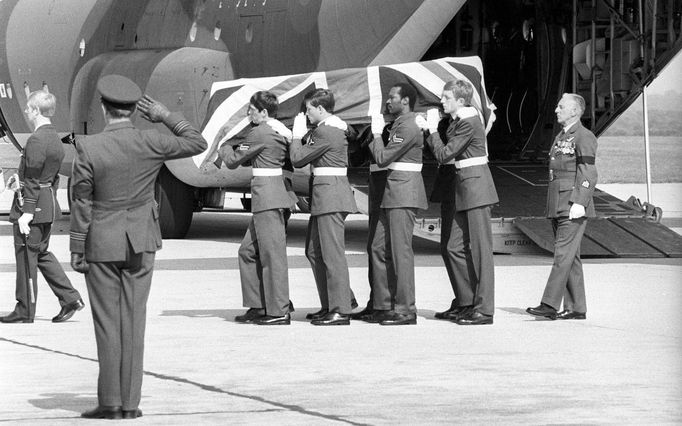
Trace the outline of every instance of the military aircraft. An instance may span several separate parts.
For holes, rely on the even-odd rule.
[[[493,214],[498,218],[542,215],[542,208],[528,199],[543,199],[543,165],[556,124],[553,110],[562,92],[581,92],[589,104],[584,123],[599,135],[631,104],[665,64],[679,52],[682,1],[604,0],[372,0],[64,0],[58,1],[0,0],[0,134],[20,149],[30,130],[22,112],[29,91],[44,87],[56,95],[59,103],[54,122],[67,142],[104,128],[95,87],[98,77],[112,73],[125,75],[138,83],[144,91],[198,124],[206,124],[212,85],[217,82],[420,61],[457,56],[481,57],[487,95],[497,107],[497,119],[488,136],[489,152],[502,201]],[[249,170],[237,170],[216,179],[184,179],[177,163],[169,162],[159,175],[157,189],[163,234],[167,237],[183,237],[189,228],[193,212],[208,207],[221,207],[224,191],[248,192]],[[504,176],[531,183],[532,197],[520,190],[505,190]],[[294,188],[304,197],[307,190],[304,174],[299,174]],[[428,231],[438,225],[428,213],[421,223]],[[65,159],[62,173],[69,176],[73,149]],[[357,176],[363,172],[359,166],[348,173]],[[135,123],[142,128],[152,125],[139,120]],[[425,167],[425,175],[433,174],[433,167]]]

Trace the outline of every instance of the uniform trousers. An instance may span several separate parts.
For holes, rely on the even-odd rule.
[[[368,232],[368,240],[366,249],[368,254],[368,280],[370,287],[370,293],[367,307],[371,309],[384,310],[390,310],[390,294],[387,290],[389,286],[385,285],[382,287],[386,293],[379,297],[381,305],[375,305],[375,289],[379,283],[387,283],[390,277],[395,281],[395,274],[391,258],[390,249],[386,233],[387,229],[387,220],[385,212],[382,208],[374,211],[369,211]]]
[[[24,244],[24,237],[20,232],[18,224],[14,224],[13,228],[16,264],[16,278],[15,295],[17,302],[14,310],[19,316],[29,318],[29,311],[30,295],[28,285],[27,268],[33,281],[34,303],[30,305],[31,318],[35,317],[35,304],[38,295],[37,278],[37,270],[39,269],[52,291],[58,299],[61,306],[74,302],[82,297],[72,285],[56,257],[48,249],[52,223],[42,223],[40,224],[30,224],[30,231],[26,239],[28,246],[28,253]],[[28,256],[28,269],[26,263]]]
[[[154,252],[134,253],[129,244],[125,260],[112,262],[91,262],[89,272],[85,274],[95,331],[99,366],[98,387],[98,400],[100,406],[121,406],[123,410],[133,410],[139,407],[143,374],[144,341],[146,321],[146,306],[150,290],[155,256]]]
[[[322,309],[331,312],[338,312],[346,315],[351,312],[351,296],[348,267],[345,255],[345,227],[344,223],[347,212],[334,212],[310,217],[306,241],[306,255],[311,265],[317,287]]]
[[[458,306],[473,306],[476,311],[486,315],[494,315],[494,263],[492,245],[492,232],[490,224],[490,206],[479,207],[464,211],[456,212],[454,208],[447,208],[441,205],[443,221],[441,239],[441,251],[455,296],[458,301]]]
[[[570,220],[566,217],[552,218],[552,226],[555,239],[553,265],[542,298],[542,302],[558,310],[561,306],[562,297],[564,309],[586,313],[586,300],[583,271],[580,256],[581,241],[587,224],[587,218]]]
[[[385,281],[375,282],[373,290],[374,296],[374,308],[381,310],[393,310],[398,313],[403,314],[416,313],[415,292],[414,254],[412,247],[412,238],[417,208],[390,208],[382,209],[384,215],[380,215],[372,244],[372,252],[381,257],[382,250],[386,259],[390,258],[391,266],[386,266],[388,279]]]
[[[240,275],[244,307],[251,308],[265,309],[266,315],[277,316],[282,316],[289,312],[289,293],[288,270],[286,247],[285,214],[285,209],[272,209],[254,213],[238,251]]]

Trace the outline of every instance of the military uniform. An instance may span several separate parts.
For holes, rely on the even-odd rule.
[[[18,196],[15,194],[10,213],[9,220],[14,224],[13,228],[16,264],[16,288],[15,295],[17,303],[14,309],[15,314],[30,321],[35,317],[35,303],[38,294],[37,281],[37,269],[39,269],[62,307],[82,299],[79,292],[74,289],[55,256],[48,249],[52,223],[62,214],[56,197],[59,181],[58,173],[64,156],[64,152],[61,141],[53,125],[48,124],[38,127],[28,140],[18,168],[18,175],[21,183],[24,202],[23,207],[19,205]],[[19,229],[17,221],[23,213],[33,214],[29,235],[24,237]],[[30,302],[26,260],[28,256],[28,269],[33,282],[34,301]],[[25,237],[28,245],[28,254],[24,241]]]
[[[492,233],[490,224],[491,206],[499,201],[487,162],[486,140],[485,131],[477,110],[472,107],[463,107],[458,110],[456,119],[451,121],[445,133],[446,145],[442,142],[439,134],[435,133],[428,138],[428,143],[439,163],[444,164],[454,161],[455,174],[454,179],[454,215],[452,210],[445,211],[443,227],[448,235],[447,244],[448,259],[445,264],[450,266],[452,272],[448,271],[459,306],[472,306],[474,311],[490,316],[494,314],[494,265],[492,247]]]
[[[303,137],[307,144],[302,146],[300,140],[295,138],[290,148],[291,161],[296,168],[311,164],[311,192],[310,217],[306,241],[306,255],[311,264],[320,299],[322,310],[344,314],[349,314],[351,310],[351,295],[348,269],[345,253],[344,221],[347,215],[357,211],[355,200],[346,174],[348,158],[347,124],[332,114],[318,123],[316,127]]]
[[[417,209],[427,209],[428,204],[421,172],[423,144],[423,133],[416,123],[416,116],[412,111],[398,116],[394,122],[390,131],[388,143],[385,147],[382,141],[375,140],[368,144],[378,167],[388,167],[385,189],[380,207],[386,213],[390,253],[396,279],[390,282],[374,283],[374,309],[392,310],[401,315],[416,314],[414,278],[414,254],[412,248],[412,237]],[[380,241],[375,237],[373,244],[379,250]]]
[[[157,205],[154,199],[154,184],[159,171],[165,161],[199,154],[207,149],[207,143],[198,131],[178,114],[172,114],[163,121],[175,136],[162,135],[156,130],[138,131],[129,119],[107,125],[101,133],[87,137],[77,145],[77,153],[72,174],[72,198],[70,248],[72,253],[84,253],[90,268],[85,276],[90,298],[94,322],[99,364],[98,396],[99,406],[120,407],[124,410],[137,410],[141,395],[146,307],[153,271],[155,253],[162,245]],[[131,104],[142,95],[132,81],[120,76],[105,76],[98,82],[98,89],[104,99],[123,104]]]
[[[580,256],[580,246],[587,222],[587,217],[595,217],[595,211],[592,199],[598,176],[595,161],[597,146],[597,138],[578,121],[560,133],[556,138],[550,150],[549,177],[547,204],[547,217],[552,219],[553,230],[555,237],[554,260],[551,272],[541,301],[558,311],[563,297],[563,309],[580,313],[586,313],[586,303],[583,272]],[[586,217],[568,220],[570,207],[574,202],[585,207]]]
[[[245,307],[265,310],[266,315],[274,317],[285,316],[290,310],[287,256],[286,252],[285,213],[295,204],[296,199],[288,189],[282,170],[287,158],[288,144],[291,137],[290,131],[280,122],[272,118],[252,129],[243,143],[234,148],[225,145],[219,149],[219,156],[229,168],[235,168],[251,160],[252,165],[251,193],[252,197],[251,208],[253,215],[238,252],[243,301]]]

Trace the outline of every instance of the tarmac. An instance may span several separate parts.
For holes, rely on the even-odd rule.
[[[290,295],[296,309],[291,326],[272,327],[236,324],[233,317],[243,312],[236,252],[250,216],[237,211],[197,213],[186,240],[165,240],[157,260],[148,308],[145,359],[140,424],[330,425],[469,424],[682,424],[681,259],[587,259],[584,263],[588,302],[587,321],[539,321],[525,313],[525,307],[538,305],[552,262],[550,255],[496,255],[496,311],[493,326],[462,326],[432,318],[434,313],[448,307],[453,294],[436,243],[415,238],[418,325],[393,327],[357,322],[341,327],[314,327],[305,320],[305,313],[319,309],[319,300],[304,248],[307,214],[294,214],[288,230]],[[60,309],[41,276],[35,324],[0,324],[0,424],[54,425],[91,423],[78,416],[97,404],[97,366],[94,333],[84,277],[69,268],[67,215],[55,224],[50,246],[87,305],[66,323],[54,324],[49,321]],[[366,216],[354,215],[347,220],[346,249],[352,287],[361,305],[367,301]],[[6,215],[0,215],[0,315],[13,309],[15,270],[11,231]]]

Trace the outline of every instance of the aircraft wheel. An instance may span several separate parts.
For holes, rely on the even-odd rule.
[[[158,204],[159,210],[159,221],[162,237],[163,238],[181,239],[185,237],[191,224],[194,207],[194,193],[193,188],[176,178],[164,165],[161,169],[157,178],[155,186],[155,198]]]

